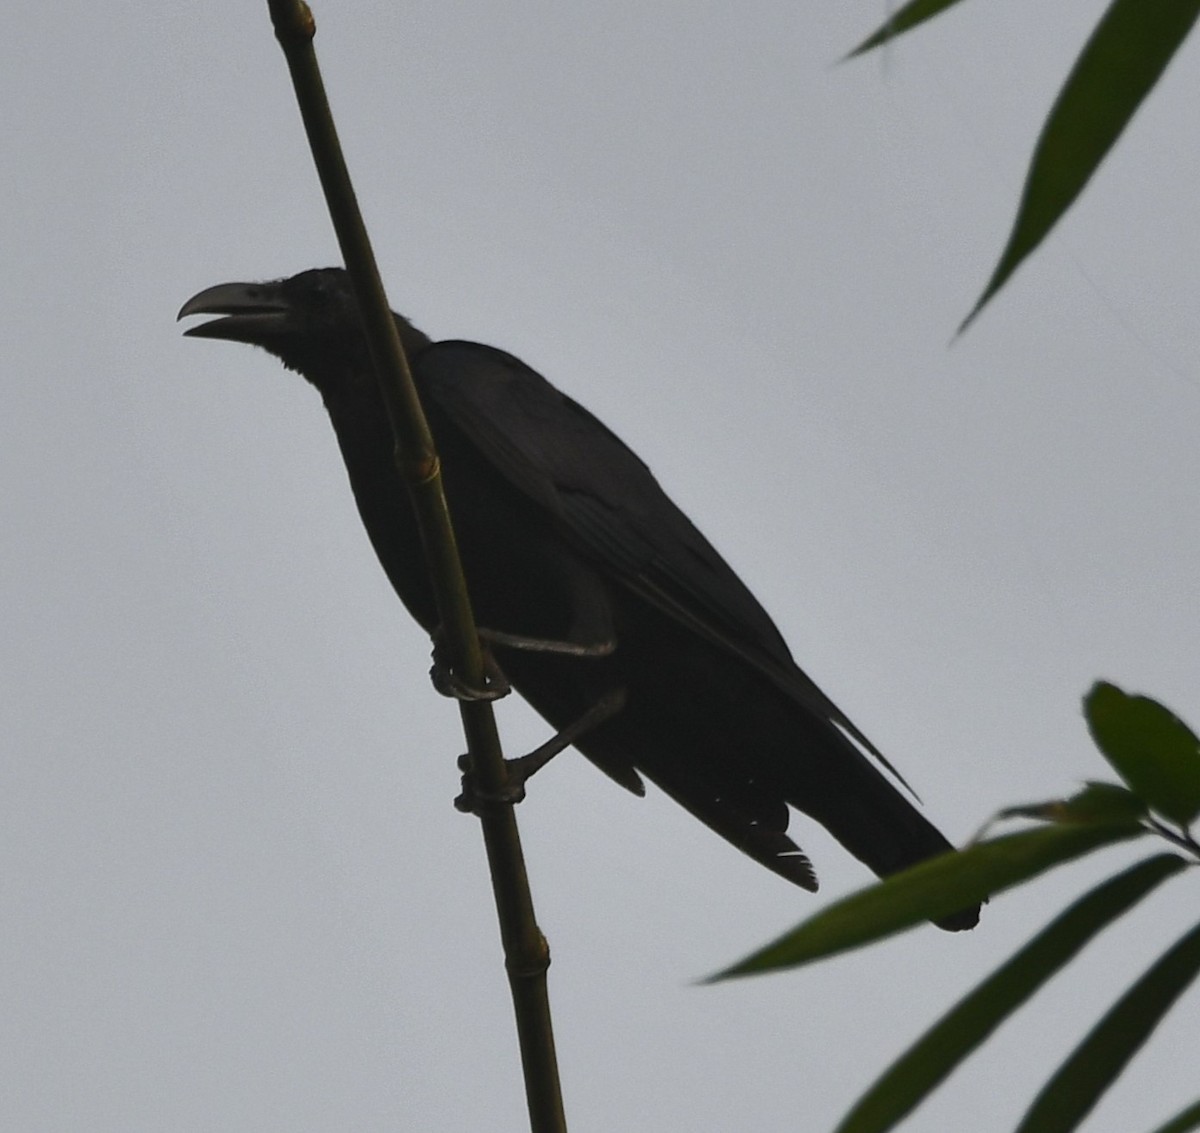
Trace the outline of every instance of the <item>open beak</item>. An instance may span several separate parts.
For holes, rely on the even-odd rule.
[[[252,283],[230,282],[216,285],[199,292],[184,303],[177,316],[177,320],[194,315],[217,315],[222,317],[191,327],[183,332],[187,336],[226,340],[258,344],[286,330],[290,309],[277,283]]]

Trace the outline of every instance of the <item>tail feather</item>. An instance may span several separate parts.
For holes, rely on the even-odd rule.
[[[932,857],[954,851],[954,847],[912,803],[863,758],[841,760],[836,782],[816,796],[810,791],[789,801],[822,824],[848,850],[881,877],[886,877]],[[974,906],[936,921],[939,927],[952,931],[972,928],[979,920],[979,906]]]
[[[669,796],[711,829],[753,859],[801,888],[814,892],[820,887],[811,861],[786,833],[789,816],[786,804],[762,799],[739,799],[728,792],[724,793],[695,777],[648,772],[643,768],[644,774]]]

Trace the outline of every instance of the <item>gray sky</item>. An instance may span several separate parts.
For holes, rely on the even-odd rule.
[[[638,4],[320,4],[318,50],[393,304],[434,337],[468,337],[511,349],[597,412],[631,443],[759,595],[808,670],[902,769],[946,833],[964,839],[998,806],[1063,793],[1105,770],[1085,735],[1078,699],[1097,675],[1163,699],[1195,724],[1200,387],[1195,42],[1186,46],[1079,208],[961,342],[946,344],[985,281],[1008,228],[1036,127],[1103,4],[975,3],[869,61],[831,65],[884,16],[879,2]],[[455,813],[457,714],[427,684],[428,646],[389,591],[361,529],[317,395],[260,351],[180,339],[173,313],[199,288],[338,260],[264,2],[22,6],[9,16],[0,50],[0,96],[6,109],[0,369],[3,768],[0,772],[0,979],[4,1003],[0,1127],[21,1131],[519,1129],[525,1123],[511,1018],[477,823]],[[813,900],[742,857],[660,796],[633,800],[575,755],[539,775],[520,814],[539,912],[553,947],[552,994],[572,1130],[826,1130],[906,1041],[1086,886],[1133,855],[1121,850],[994,901],[971,936],[924,931],[818,969],[709,989],[691,983],[868,879],[861,868],[805,819],[794,826],[824,882]],[[1094,946],[905,1127],[1002,1131],[1110,999],[1195,917],[1178,882]],[[1198,995],[1191,994],[1086,1127],[1097,1132],[1149,1128],[1194,1096]],[[506,701],[500,723],[513,754],[546,734],[529,710]]]

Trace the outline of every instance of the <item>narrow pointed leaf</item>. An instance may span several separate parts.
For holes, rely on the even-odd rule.
[[[1200,1127],[1200,1099],[1186,1108],[1165,1124],[1157,1128],[1153,1133],[1190,1133]]]
[[[1085,784],[1084,789],[1064,802],[1053,818],[1060,822],[1139,820],[1147,815],[1147,805],[1140,797],[1121,785],[1113,783],[1092,781]]]
[[[931,859],[840,900],[759,951],[710,978],[710,981],[801,965],[876,941],[928,920],[943,918],[1057,865],[1109,844],[1146,834],[1144,828],[1133,822],[1077,825],[1054,825],[1012,834]]]
[[[1077,59],[1043,127],[1032,158],[1014,225],[996,268],[983,293],[959,329],[961,334],[1024,260],[1036,248],[1078,196],[1164,70],[1200,13],[1200,0],[1113,0]]]
[[[1167,878],[1183,869],[1187,861],[1174,854],[1162,854],[1144,861],[1100,885],[1072,905],[926,1032],[865,1094],[838,1127],[836,1133],[882,1133],[893,1128],[1005,1020],[1082,949],[1085,944]]]
[[[1016,1133],[1066,1133],[1077,1128],[1108,1087],[1117,1079],[1130,1059],[1138,1051],[1170,1007],[1200,971],[1200,925],[1196,926],[1163,955],[1109,1010],[1038,1095]]]
[[[896,38],[900,35],[939,14],[960,0],[910,0],[910,2],[889,17],[884,24],[846,56],[844,61],[865,53],[880,45]]]
[[[1060,799],[1005,808],[996,815],[1002,819],[1023,817],[1037,820],[1064,823],[1136,820],[1146,816],[1148,808],[1145,802],[1127,788],[1117,784],[1095,781],[1086,783],[1083,790],[1067,799]]]
[[[1200,741],[1187,725],[1168,709],[1150,698],[1128,694],[1108,682],[1097,682],[1084,700],[1084,709],[1090,732],[1104,756],[1136,794],[1160,814],[1185,827],[1200,814]]]

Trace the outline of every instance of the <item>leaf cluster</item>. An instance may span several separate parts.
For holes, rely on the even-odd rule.
[[[1099,681],[1083,699],[1087,725],[1102,755],[1123,782],[1092,782],[1072,797],[1017,806],[1001,811],[992,822],[1022,820],[1033,826],[992,837],[979,837],[964,850],[925,862],[836,903],[713,978],[720,979],[797,967],[877,941],[1028,881],[1054,867],[1117,843],[1156,837],[1172,848],[1143,858],[1079,897],[922,1035],[861,1097],[836,1133],[879,1133],[893,1128],[997,1028],[1106,927],[1131,912],[1144,897],[1200,860],[1200,847],[1190,830],[1200,813],[1200,740],[1180,718],[1156,701]],[[1200,971],[1200,926],[1199,922],[1167,950],[1111,1006],[1047,1082],[1026,1113],[1017,1133],[1062,1133],[1076,1129]],[[1199,1100],[1155,1133],[1179,1133],[1200,1127]]]

